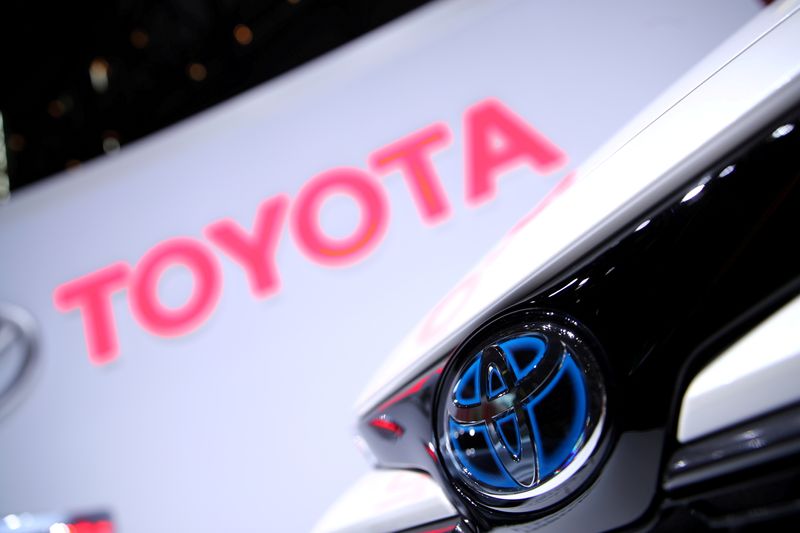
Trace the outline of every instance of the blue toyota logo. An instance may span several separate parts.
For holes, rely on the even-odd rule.
[[[450,372],[440,400],[441,423],[440,439],[452,473],[482,494],[500,497],[530,497],[544,492],[546,483],[560,476],[568,476],[581,464],[570,467],[576,460],[583,463],[591,450],[582,454],[592,437],[603,414],[604,398],[598,384],[589,382],[600,378],[593,363],[571,333],[547,324],[542,324],[503,335],[466,354]]]

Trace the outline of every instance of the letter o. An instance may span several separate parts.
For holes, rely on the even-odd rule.
[[[389,210],[385,194],[379,183],[368,174],[358,169],[342,167],[326,171],[309,180],[300,191],[292,209],[291,228],[295,242],[303,253],[313,261],[326,266],[344,266],[352,264],[362,259],[380,242],[386,232]],[[342,239],[334,239],[324,233],[319,223],[319,212],[325,199],[336,193],[347,195],[356,202],[360,210],[359,224],[352,234]]]
[[[143,328],[156,335],[169,337],[183,335],[199,327],[208,317],[213,310],[220,296],[221,282],[220,268],[215,257],[202,242],[189,238],[175,238],[162,242],[155,246],[144,255],[135,268],[130,286],[129,303],[133,315]],[[182,265],[188,268],[194,278],[194,285],[188,301],[178,308],[168,308],[161,303],[158,296],[158,283],[163,272],[170,267],[177,265]]]

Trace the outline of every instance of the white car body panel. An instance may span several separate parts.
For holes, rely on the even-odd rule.
[[[797,401],[800,396],[798,381],[800,374],[800,296],[784,306],[717,357],[692,380],[683,399],[678,426],[678,439],[682,442],[690,441]]]
[[[366,474],[347,490],[319,521],[314,529],[314,533],[336,533],[369,532],[379,533],[404,529],[452,517],[457,513],[439,486],[428,475],[412,471],[398,470],[375,470]]]

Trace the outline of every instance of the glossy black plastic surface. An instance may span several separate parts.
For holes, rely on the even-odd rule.
[[[520,517],[487,508],[453,485],[439,463],[434,429],[436,388],[445,365],[459,357],[459,347],[437,366],[404,388],[361,420],[358,428],[381,465],[425,470],[446,487],[461,514],[473,518],[480,528],[505,524],[517,531],[527,529],[518,523],[536,521],[536,527],[563,526],[576,516],[594,517],[590,529],[610,529],[652,516],[663,496],[659,481],[668,459],[678,447],[673,435],[678,403],[691,378],[708,361],[781,304],[800,292],[800,257],[796,252],[797,233],[800,228],[800,126],[796,110],[680,188],[655,208],[631,221],[627,228],[599,246],[582,261],[533,294],[523,296],[500,315],[522,310],[554,311],[574,320],[589,330],[602,349],[608,397],[608,418],[614,432],[597,476],[588,480],[574,497],[565,498],[544,510]],[[403,428],[402,437],[390,439],[370,421],[387,417]]]
[[[717,433],[682,447],[670,459],[666,468],[664,484],[665,489],[672,490],[772,461],[795,455],[800,455],[800,406],[793,406],[744,423],[734,428]]]

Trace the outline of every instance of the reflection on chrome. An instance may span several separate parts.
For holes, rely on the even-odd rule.
[[[740,435],[740,440],[748,440],[757,438],[761,437],[761,433],[757,430],[747,430]]]
[[[718,175],[718,177],[723,178],[727,176],[732,173],[735,169],[735,165],[727,165]]]
[[[578,280],[579,279],[575,278],[561,288],[550,294],[551,297],[559,293],[568,288],[577,282]]]
[[[697,196],[702,192],[705,187],[705,183],[701,183],[703,184],[698,185],[693,188],[682,198],[681,203],[685,203],[691,200]]]
[[[794,130],[794,125],[790,123],[781,126],[774,130],[771,136],[776,139],[780,138],[790,133]]]

